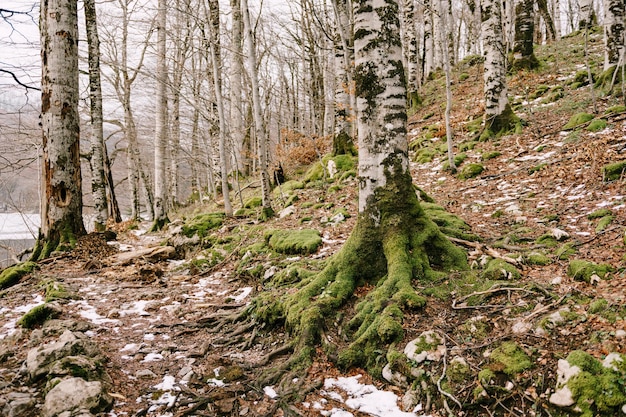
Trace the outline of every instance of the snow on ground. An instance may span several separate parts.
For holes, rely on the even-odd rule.
[[[420,404],[411,412],[403,412],[398,406],[398,397],[392,392],[380,390],[373,385],[369,384],[363,384],[358,381],[363,375],[357,375],[349,377],[327,378],[324,384],[324,390],[319,393],[335,401],[344,402],[347,408],[376,417],[429,417],[423,414],[416,414],[422,409]],[[349,411],[339,408],[334,408],[330,410],[321,410],[319,414],[330,417],[343,417],[354,416]],[[313,408],[317,408],[317,404],[313,404]]]
[[[11,309],[4,307],[0,307],[0,318],[4,318],[8,320],[0,329],[0,340],[4,339],[15,333],[16,329],[16,323],[23,314],[29,311],[33,308],[44,303],[44,300],[41,294],[32,294],[33,299],[32,303],[24,305]]]

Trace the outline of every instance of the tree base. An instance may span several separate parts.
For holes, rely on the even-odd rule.
[[[508,103],[501,114],[491,117],[485,120],[485,125],[482,130],[477,139],[481,141],[487,141],[487,140],[511,133],[521,133],[522,125],[521,119],[517,116],[516,116],[511,107]]]
[[[378,360],[378,350],[385,350],[391,343],[400,341],[403,336],[402,324],[404,311],[421,309],[427,301],[413,287],[412,280],[433,280],[451,271],[468,269],[465,252],[451,243],[425,214],[416,201],[412,211],[405,212],[403,216],[387,215],[376,228],[371,217],[361,214],[353,233],[340,251],[332,257],[322,271],[301,281],[297,292],[280,295],[273,293],[261,294],[255,301],[252,313],[257,320],[273,325],[283,325],[294,339],[294,354],[287,364],[288,368],[308,366],[317,346],[321,345],[332,353],[337,347],[329,345],[323,336],[326,326],[338,326],[341,333],[346,334],[351,342],[348,347],[338,354],[338,364],[342,367],[360,366],[366,368],[375,375],[380,375],[383,363]],[[376,286],[356,305],[354,317],[344,321],[340,310],[351,301],[356,288],[364,284]],[[400,221],[403,217],[408,222]]]

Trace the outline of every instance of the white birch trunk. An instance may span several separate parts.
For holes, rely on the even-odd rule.
[[[213,71],[213,80],[218,116],[219,135],[218,140],[218,146],[220,163],[222,192],[224,203],[225,216],[232,216],[233,212],[229,192],[228,174],[229,172],[226,151],[226,125],[222,89],[221,76],[222,78],[221,65],[220,38],[219,5],[218,0],[209,0],[208,22],[209,40],[209,50]]]
[[[623,0],[604,0],[604,40],[605,44],[604,65],[604,71],[613,66],[617,65],[624,51],[625,20],[626,14],[626,5]]]
[[[154,178],[154,218],[156,227],[160,228],[166,220],[167,187],[166,180],[166,155],[167,133],[167,97],[166,93],[167,83],[166,48],[166,0],[159,0],[158,4],[157,21],[157,53],[156,76],[156,88],[155,101],[156,103],[154,161],[155,165]]]
[[[595,14],[593,6],[593,0],[578,0],[579,10],[579,20],[578,29],[583,30],[592,27],[594,23],[595,18]]]
[[[423,81],[427,80],[434,67],[435,53],[433,19],[432,0],[424,0],[424,41],[423,64]]]
[[[232,57],[230,76],[230,132],[237,160],[237,169],[244,175],[248,175],[249,159],[249,150],[245,148],[244,143],[245,134],[244,125],[244,107],[242,94],[243,88],[243,59],[242,61],[243,49],[242,45],[243,39],[243,24],[241,10],[240,0],[230,0],[232,19],[232,41],[231,46],[233,50]]]
[[[262,195],[262,205],[264,212],[264,216],[270,216],[272,212],[270,190],[270,180],[268,172],[267,149],[267,144],[268,140],[263,120],[263,114],[261,108],[261,102],[258,79],[256,54],[254,36],[251,23],[247,0],[241,0],[242,15],[244,24],[246,48],[245,55],[247,61],[250,78],[252,93],[253,116],[255,125],[255,130],[258,149],[258,170],[260,171]]]
[[[101,79],[100,72],[100,53],[95,0],[84,0],[86,30],[88,46],[89,80],[91,127],[92,134],[91,143],[91,183],[95,217],[94,222],[94,229],[99,232],[105,229],[109,211],[108,209],[106,189],[104,147],[106,146],[104,141]]]
[[[383,23],[380,16],[391,16],[398,13],[398,3],[392,0],[377,1],[367,0],[355,4],[355,76],[358,114],[359,170],[359,213],[367,212],[375,224],[379,223],[381,214],[378,210],[376,194],[379,189],[387,187],[389,181],[394,181],[407,175],[409,167],[406,134],[406,89],[403,77],[401,41],[399,34],[399,23],[397,19],[388,19]]]
[[[45,258],[52,250],[65,248],[60,246],[64,243],[69,246],[71,242],[70,236],[84,234],[85,232],[82,216],[81,168],[80,163],[78,97],[79,93],[78,74],[78,37],[77,4],[75,0],[50,0],[41,2],[40,17],[41,53],[42,59],[41,102],[42,147],[41,240],[45,241],[49,249],[45,249],[41,254]]]
[[[484,80],[485,114],[486,126],[488,126],[500,116],[504,113],[508,105],[506,78],[505,56],[502,29],[500,4],[499,0],[483,0],[481,3],[482,25],[482,30],[485,62],[484,63]]]

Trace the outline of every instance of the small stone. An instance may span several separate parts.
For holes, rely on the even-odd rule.
[[[386,364],[382,371],[382,375],[384,379],[393,384],[397,386],[403,387],[407,385],[407,378],[399,372],[393,371],[391,368],[390,364]]]
[[[281,219],[294,214],[296,209],[294,209],[296,208],[292,205],[285,208],[278,213],[278,217]]]
[[[626,337],[626,330],[620,329],[615,331],[615,337],[618,339],[622,339]]]
[[[36,404],[36,398],[30,394],[18,392],[11,392],[6,395],[6,404],[2,410],[2,415],[8,417],[19,417],[26,414],[28,411],[32,411]]]
[[[136,377],[142,379],[147,379],[156,378],[157,376],[155,373],[148,369],[140,369],[142,370],[138,370],[135,374]]]
[[[78,409],[86,409],[91,410],[97,413],[110,409],[113,403],[113,399],[107,394],[101,382],[97,381],[88,382],[80,378],[69,378],[62,381],[49,391],[46,396],[42,417],[53,417],[65,411],[70,411]]]
[[[404,354],[410,359],[420,363],[426,360],[439,362],[446,352],[446,347],[443,337],[434,331],[425,331],[417,338],[407,344],[404,350]]]

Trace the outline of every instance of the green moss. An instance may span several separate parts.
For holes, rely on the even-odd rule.
[[[45,283],[44,282],[45,296],[45,301],[47,302],[55,300],[68,299],[74,298],[74,296],[66,290],[64,286],[60,283],[55,281],[50,281]]]
[[[606,227],[610,225],[616,217],[612,215],[608,215],[603,217],[599,220],[595,230],[597,232],[595,233],[599,233],[606,229]]]
[[[461,73],[459,76],[459,81],[461,81],[461,82],[466,80],[470,77],[469,74],[465,73]]]
[[[496,374],[491,369],[487,368],[481,370],[478,374],[478,379],[481,385],[485,386],[493,384],[495,380],[496,376]]]
[[[322,245],[322,240],[318,231],[311,229],[304,229],[302,230],[271,230],[265,233],[265,240],[269,247],[277,252],[287,254],[307,254],[314,253]]]
[[[478,118],[466,123],[465,127],[470,134],[476,134],[480,131],[482,124],[482,118]]]
[[[544,253],[534,251],[536,252],[531,252],[526,255],[525,258],[527,264],[532,265],[548,265],[552,263],[551,259]]]
[[[492,151],[488,152],[484,152],[481,156],[481,160],[485,161],[496,158],[497,157],[502,155],[502,153],[497,151]]]
[[[260,197],[253,197],[249,199],[244,203],[244,208],[250,209],[254,208],[259,207],[262,205],[262,198]]]
[[[529,95],[529,99],[533,100],[544,95],[548,90],[549,92],[550,87],[546,85],[540,85],[538,86],[537,86],[534,92]]]
[[[188,237],[193,237],[196,233],[201,238],[206,237],[210,231],[219,227],[223,224],[224,217],[224,213],[205,213],[197,216],[184,224],[182,228],[182,233]]]
[[[423,148],[416,152],[416,153],[413,160],[418,163],[425,163],[432,162],[434,158],[437,154],[437,150],[431,147],[427,147],[429,148]]]
[[[604,113],[605,115],[614,114],[618,114],[625,113],[626,111],[626,106],[622,105],[615,105],[617,106],[613,106],[606,109]]]
[[[46,321],[58,317],[60,314],[59,310],[46,303],[34,307],[21,317],[17,322],[17,324],[24,328],[31,329],[38,325],[42,324]]]
[[[534,166],[528,169],[529,176],[530,175],[534,173],[540,171],[547,166],[547,163],[541,163],[539,164]]]
[[[486,279],[493,280],[509,280],[511,279],[516,280],[522,276],[515,266],[512,265],[501,259],[493,259],[488,262],[486,267],[481,276]]]
[[[294,190],[301,189],[305,187],[305,183],[295,180],[289,180],[274,189],[273,193],[276,198],[282,194],[291,194]]]
[[[597,210],[587,215],[588,220],[598,219],[607,216],[613,215],[613,211],[607,208],[603,208],[598,210]]]
[[[573,243],[569,242],[571,243],[566,243],[561,246],[556,250],[555,255],[558,260],[566,260],[570,258],[571,256],[575,255],[577,251]]]
[[[607,121],[603,119],[593,119],[589,124],[586,129],[587,130],[591,132],[597,132],[602,130],[606,128],[607,124]]]
[[[563,126],[562,130],[568,130],[573,129],[594,119],[594,115],[587,113],[578,113],[573,115],[565,126]]]
[[[590,303],[589,307],[588,308],[588,312],[591,314],[597,314],[607,309],[608,307],[608,301],[602,298],[601,299],[597,299]]]
[[[481,174],[484,169],[483,165],[476,163],[472,163],[464,166],[461,170],[458,175],[459,179],[464,180],[474,178]]]
[[[473,141],[465,141],[459,144],[458,147],[459,151],[461,152],[465,152],[469,150],[473,150],[475,147],[479,142],[477,141],[471,140]]]
[[[532,367],[532,362],[530,357],[514,342],[503,342],[498,348],[494,349],[490,357],[491,368],[496,370],[501,371],[510,376],[514,376]]]
[[[23,263],[8,267],[3,270],[0,274],[0,290],[10,287],[18,283],[21,278],[26,275],[38,268],[38,265],[34,262],[27,261]]]
[[[626,393],[624,379],[626,375],[626,357],[620,354],[621,360],[616,370],[609,367],[604,367],[600,361],[584,351],[577,350],[570,353],[566,359],[570,365],[579,367],[581,371],[569,379],[566,384],[572,393],[572,397],[576,402],[576,406],[582,411],[581,416],[587,417],[600,416],[605,417],[618,415],[620,409],[626,402]]]
[[[602,173],[604,181],[612,181],[616,180],[621,179],[623,175],[626,170],[626,161],[621,161],[614,163],[608,164],[602,167]]]
[[[544,234],[536,239],[535,243],[539,245],[542,245],[546,247],[551,248],[558,246],[558,242],[556,238],[551,234]]]
[[[609,272],[613,271],[612,265],[604,264],[597,264],[589,261],[581,260],[571,260],[568,265],[567,274],[574,279],[580,281],[584,281],[590,284],[592,275],[596,275],[602,279],[606,277]]]

